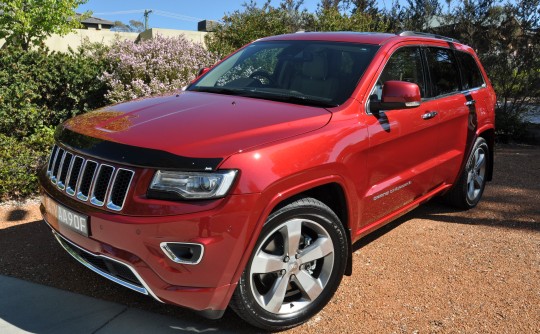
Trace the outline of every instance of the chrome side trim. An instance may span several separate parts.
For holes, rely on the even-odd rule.
[[[205,251],[204,245],[199,243],[179,242],[161,242],[160,247],[168,258],[172,260],[173,262],[183,264],[192,265],[196,265],[200,263],[204,255],[204,249]],[[199,258],[194,261],[186,261],[181,259],[176,256],[168,246],[168,244],[172,244],[193,245],[200,246],[201,248],[201,252]]]
[[[121,261],[99,254],[97,255],[85,250],[62,236],[53,229],[53,234],[62,247],[74,258],[79,262],[89,269],[102,276],[118,284],[142,294],[151,296],[159,302],[164,303],[151,290],[146,283],[133,267]],[[117,263],[126,267],[130,270],[143,286],[142,288],[113,276],[95,267],[70,249],[63,243],[68,243],[72,246],[91,256],[103,258]]]

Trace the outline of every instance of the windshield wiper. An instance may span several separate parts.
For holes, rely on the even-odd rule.
[[[331,103],[326,99],[322,100],[315,97],[300,95],[301,93],[294,94],[294,95],[275,92],[253,88],[248,88],[240,89],[220,87],[194,87],[190,89],[190,91],[205,92],[229,95],[244,96],[244,97],[259,98],[268,100],[293,103],[302,105],[324,107],[335,107],[339,104]]]
[[[285,96],[278,97],[284,101],[285,101],[293,103],[299,103],[305,105],[315,106],[326,107],[335,107],[338,105],[337,104],[326,101],[309,98],[304,96],[300,96],[290,95],[289,96],[285,95]]]
[[[285,94],[281,93],[266,91],[250,91],[251,94],[249,96],[272,100],[277,101],[287,102],[304,105],[324,107],[334,107],[338,106],[337,104],[330,102],[326,99],[318,99],[310,96],[298,95]]]
[[[189,89],[190,91],[205,92],[221,94],[230,95],[243,95],[247,92],[246,91],[242,89],[235,89],[220,87],[196,87]]]

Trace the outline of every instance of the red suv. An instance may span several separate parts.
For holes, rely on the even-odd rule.
[[[473,50],[450,38],[407,32],[397,35],[376,33],[301,33],[265,38],[249,44],[204,73],[181,93],[118,104],[70,119],[58,127],[50,159],[40,175],[43,216],[61,245],[77,260],[100,275],[157,300],[194,309],[211,318],[221,317],[228,305],[250,324],[267,329],[285,329],[306,321],[324,307],[334,294],[344,274],[350,275],[352,266],[351,245],[372,231],[435,196],[444,194],[452,204],[468,210],[479,202],[486,182],[492,178],[495,93]]]

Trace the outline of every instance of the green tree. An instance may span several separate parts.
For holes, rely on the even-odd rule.
[[[348,4],[353,6],[352,10],[354,14],[354,12],[358,11],[372,15],[376,15],[379,14],[380,10],[377,6],[377,0],[347,0]]]
[[[114,23],[114,27],[110,30],[114,31],[123,32],[137,32],[139,33],[144,31],[144,23],[140,21],[135,20],[131,20],[130,19],[129,24],[126,24],[121,21],[115,21]]]
[[[372,15],[366,12],[358,10],[354,10],[349,14],[343,12],[334,7],[329,7],[328,9],[324,9],[324,7],[320,7],[317,14],[313,30],[320,31],[353,31],[362,32],[381,31],[383,32],[388,30],[388,23],[383,16],[376,14]]]
[[[77,15],[75,11],[76,7],[87,2],[87,0],[0,0],[0,38],[6,39],[6,44],[22,48],[23,50],[27,50],[33,45],[40,45],[46,38],[52,34],[58,34],[63,35],[80,26],[80,19],[90,14]]]
[[[342,1],[340,0],[321,0],[319,4],[319,9],[322,11],[327,10],[331,10],[331,9],[335,10],[339,10],[342,5]]]
[[[356,1],[348,0],[325,0],[320,2],[316,13],[311,13],[302,8],[303,0],[284,0],[275,8],[268,0],[260,8],[255,1],[245,4],[243,9],[224,16],[223,22],[213,34],[209,34],[205,37],[208,49],[222,57],[250,42],[263,37],[274,35],[297,32],[301,30],[314,31],[388,31],[388,19],[377,10],[373,0]]]
[[[444,0],[407,0],[403,5],[394,0],[392,8],[382,14],[389,21],[389,31],[411,30],[434,33],[454,38],[473,48],[479,57],[497,94],[496,123],[498,140],[503,141],[515,140],[519,141],[527,139],[527,124],[525,117],[533,105],[540,103],[540,0],[518,0],[504,4],[499,0]]]
[[[249,3],[244,4],[243,10],[238,10],[230,14],[225,15],[222,20],[223,24],[217,27],[215,32],[206,36],[205,40],[209,50],[216,53],[221,57],[226,55],[248,43],[260,38],[268,36],[296,32],[312,25],[314,20],[313,15],[304,10],[300,10],[303,1],[291,0],[285,0],[277,7],[272,6],[268,0],[260,8],[254,0]]]
[[[389,16],[389,17],[393,18],[393,22],[392,27],[397,31],[406,30],[422,32],[433,32],[431,28],[437,21],[441,13],[441,6],[438,0],[406,0],[405,4],[401,6],[398,1],[394,2],[392,11]]]
[[[504,141],[526,139],[527,135],[525,117],[531,106],[540,102],[540,0],[517,0],[513,3],[508,3],[502,6],[496,0],[462,0],[460,5],[449,9],[443,16],[443,25],[437,29],[439,33],[455,38],[475,49],[496,91],[498,101],[496,117],[497,133],[499,140]]]

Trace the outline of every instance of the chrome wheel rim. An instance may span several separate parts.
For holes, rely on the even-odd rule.
[[[330,278],[334,264],[334,248],[332,240],[327,231],[317,222],[305,219],[291,219],[281,224],[269,233],[257,249],[251,264],[249,273],[252,294],[259,305],[268,312],[279,314],[287,314],[299,311],[310,305],[324,290]]]
[[[467,183],[467,197],[469,202],[473,202],[478,199],[481,193],[485,181],[486,167],[487,163],[486,158],[486,153],[482,147],[478,147],[473,153],[472,160],[469,166],[468,172]]]

